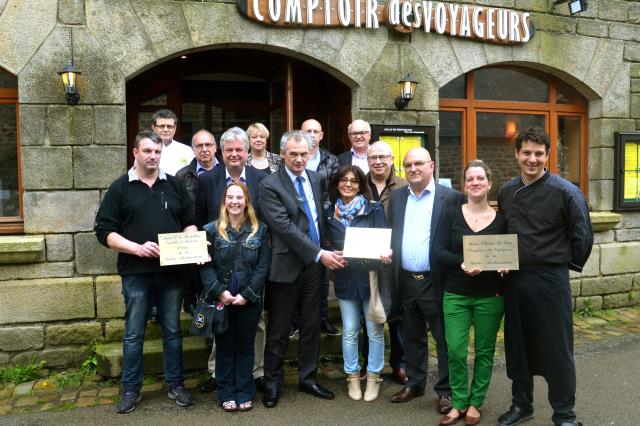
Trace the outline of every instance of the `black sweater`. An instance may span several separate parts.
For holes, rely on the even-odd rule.
[[[195,225],[195,217],[192,204],[185,187],[177,178],[166,174],[166,179],[158,179],[151,188],[139,180],[129,180],[129,175],[125,174],[113,182],[106,193],[98,211],[94,228],[99,242],[107,247],[107,237],[111,232],[115,232],[127,239],[140,244],[150,241],[158,242],[158,233],[167,233],[180,232],[189,225]],[[158,272],[165,269],[160,267],[159,258],[142,258],[134,255],[119,253],[117,265],[119,275]]]
[[[502,215],[498,212],[492,222],[486,227],[478,232],[474,232],[468,225],[463,215],[461,206],[452,206],[443,212],[442,227],[434,246],[436,261],[442,265],[442,269],[446,271],[445,291],[461,295],[473,297],[490,297],[503,293],[503,283],[498,273],[494,271],[483,272],[473,277],[466,275],[462,270],[460,266],[463,261],[463,235],[490,235],[506,233],[506,224]]]

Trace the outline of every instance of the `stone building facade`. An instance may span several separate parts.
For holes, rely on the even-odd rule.
[[[54,367],[68,365],[83,355],[78,349],[95,341],[118,341],[123,332],[123,308],[119,277],[115,274],[116,254],[99,245],[92,231],[95,214],[107,185],[127,169],[127,83],[147,71],[185,54],[215,50],[247,48],[293,58],[308,63],[346,85],[351,93],[351,116],[379,124],[421,125],[439,127],[439,90],[457,77],[489,65],[519,65],[544,72],[566,83],[586,98],[588,109],[586,143],[586,188],[597,238],[583,274],[571,274],[576,308],[607,308],[636,304],[640,281],[640,212],[614,212],[614,131],[640,131],[640,1],[589,0],[587,11],[571,17],[565,4],[553,6],[551,0],[484,0],[455,2],[506,8],[529,13],[537,31],[529,43],[514,45],[489,44],[418,31],[405,35],[388,28],[278,28],[261,25],[242,16],[232,0],[201,1],[143,0],[0,0],[0,70],[17,77],[19,138],[19,167],[21,175],[23,232],[0,236],[0,365],[28,360],[34,353]],[[67,106],[57,73],[71,56],[82,74],[79,80],[80,104]],[[392,104],[398,90],[397,81],[408,70],[421,82],[407,110],[397,111]],[[451,155],[440,152],[435,163],[451,164]]]

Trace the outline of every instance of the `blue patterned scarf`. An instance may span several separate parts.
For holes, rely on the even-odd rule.
[[[346,227],[350,226],[353,219],[364,210],[364,207],[366,203],[366,199],[362,194],[358,194],[346,206],[340,197],[338,198],[335,205],[335,211],[334,216]]]

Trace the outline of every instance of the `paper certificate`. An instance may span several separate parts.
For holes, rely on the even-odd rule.
[[[348,227],[346,229],[343,257],[353,258],[379,259],[381,255],[387,255],[390,249],[391,233],[391,229],[377,228],[370,228]]]
[[[158,241],[160,249],[160,265],[164,266],[186,264],[201,262],[206,262],[208,259],[208,254],[205,231],[185,233],[174,233],[158,234]]]
[[[463,250],[464,262],[466,269],[471,269],[476,267],[484,271],[494,271],[502,268],[510,270],[519,270],[517,234],[501,234],[499,235],[475,235],[463,236]]]

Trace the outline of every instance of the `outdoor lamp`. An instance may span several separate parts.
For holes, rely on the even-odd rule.
[[[561,4],[566,2],[569,6],[569,11],[571,15],[574,15],[583,12],[587,10],[587,0],[554,0],[553,5]]]
[[[70,60],[65,66],[58,74],[61,76],[64,88],[65,94],[65,98],[68,105],[77,105],[81,97],[77,91],[77,75],[82,73],[76,69]]]
[[[410,74],[407,74],[402,80],[397,83],[400,84],[400,96],[395,99],[395,107],[399,110],[403,110],[414,97],[416,87],[418,83]]]

